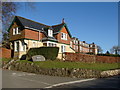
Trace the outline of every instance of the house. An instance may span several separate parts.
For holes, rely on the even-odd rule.
[[[75,52],[86,53],[90,53],[97,54],[98,50],[97,45],[93,43],[89,44],[84,41],[80,41],[78,38],[74,37],[72,38],[71,39],[71,43],[70,41],[71,45],[71,48],[73,48]]]
[[[14,21],[13,19],[12,23],[9,28],[10,42],[10,46],[12,50],[13,58],[21,58],[22,56],[22,55],[26,54],[29,49],[35,47],[40,47],[44,46],[49,47],[59,47],[59,51],[58,58],[61,59],[62,57],[62,53],[67,52],[71,52],[73,53],[78,52],[83,49],[83,51],[88,50],[85,52],[89,52],[89,44],[82,42],[82,44],[86,44],[88,46],[86,47],[83,45],[81,48],[79,44],[76,44],[80,42],[80,41],[75,38],[72,38],[72,36],[64,20],[63,19],[61,24],[51,26],[36,22],[19,16],[15,16]],[[93,51],[93,48],[90,49]],[[94,52],[95,54],[95,49]],[[85,49],[86,48],[88,49]]]

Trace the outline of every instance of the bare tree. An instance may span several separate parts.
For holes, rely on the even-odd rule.
[[[12,2],[3,2],[1,3],[0,1],[1,6],[0,4],[0,10],[2,7],[2,11],[0,11],[1,16],[0,19],[2,22],[2,30],[1,30],[3,34],[2,37],[2,46],[7,47],[5,48],[9,48],[9,34],[8,29],[10,25],[12,20],[13,20],[13,16],[14,17],[17,10],[21,5],[20,3]],[[26,6],[32,8],[30,9],[35,9],[34,4],[33,3],[25,2],[26,4],[25,3]]]
[[[2,15],[0,19],[1,19],[2,23],[2,46],[8,48],[9,48],[9,34],[7,30],[9,26],[11,21],[12,21],[13,17],[14,16],[17,9],[17,4],[16,6],[15,2],[2,2],[1,5],[2,11],[0,12]]]
[[[120,48],[120,46],[113,46],[110,50],[112,54],[114,53],[115,54],[119,54]]]
[[[99,46],[97,46],[98,50],[98,54],[99,54],[103,52],[102,48]]]

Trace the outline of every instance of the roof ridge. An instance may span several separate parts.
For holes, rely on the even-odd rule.
[[[50,25],[45,25],[45,24],[34,21],[26,18],[19,16],[15,16],[23,19],[24,19],[37,23],[43,25],[48,26]]]
[[[52,27],[62,25],[63,24],[64,25],[66,23],[60,23],[62,24],[52,25]]]

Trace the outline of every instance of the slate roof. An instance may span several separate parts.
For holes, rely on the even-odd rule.
[[[42,30],[42,28],[46,27],[50,27],[49,26],[44,24],[33,21],[19,16],[15,16],[21,23],[22,25],[27,27],[35,29]]]
[[[53,33],[55,33],[59,32],[64,25],[66,23],[61,23],[63,24],[53,25],[52,27],[53,29]]]
[[[16,21],[20,21],[20,23],[23,25],[24,28],[28,27],[28,28],[35,29],[42,31],[48,37],[47,35],[47,29],[51,28],[50,29],[53,29],[53,34],[56,34],[59,33],[60,30],[61,30],[61,28],[65,25],[65,23],[62,23],[57,25],[53,25],[53,26],[46,25],[38,22],[36,22],[29,19],[27,19],[19,16],[15,16],[15,18],[14,19],[13,22],[14,22],[15,19]],[[71,33],[68,30],[69,34]],[[8,30],[12,27],[10,26],[10,28]],[[46,28],[48,28],[46,29]],[[12,25],[12,24],[11,24]]]

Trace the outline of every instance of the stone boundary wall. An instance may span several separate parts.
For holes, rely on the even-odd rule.
[[[0,47],[1,54],[0,58],[11,58],[11,49],[1,48]]]
[[[14,70],[26,72],[40,74],[44,75],[59,76],[65,77],[80,78],[100,78],[112,76],[120,74],[120,69],[114,70],[103,71],[95,70],[86,69],[74,68],[71,69],[67,68],[50,68],[52,69],[48,68],[42,68],[37,65],[36,65],[32,63],[25,63],[16,62],[12,63],[12,65],[10,65],[5,69]]]
[[[63,56],[66,61],[78,61],[83,62],[96,63],[116,63],[120,62],[120,57],[104,56],[90,55],[86,54],[76,53],[70,53],[66,52]]]

